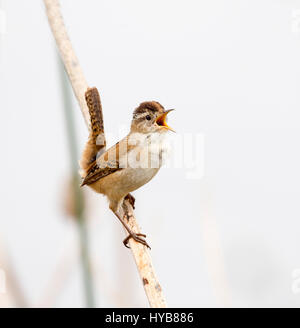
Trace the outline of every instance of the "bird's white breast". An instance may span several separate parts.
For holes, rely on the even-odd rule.
[[[139,188],[151,180],[156,175],[163,163],[163,161],[169,151],[169,143],[165,133],[156,133],[146,134],[136,133],[130,136],[129,143],[136,146],[127,152],[125,158],[122,158],[122,169],[115,172],[97,181],[92,187],[96,191],[107,195],[111,202],[119,203],[120,199],[129,193]],[[127,162],[127,165],[123,166]]]
[[[168,138],[167,133],[151,133],[147,134],[139,133],[132,134],[133,143],[138,146],[130,152],[128,156],[128,162],[130,167],[135,168],[159,168],[163,165],[164,161],[169,154],[170,147]]]

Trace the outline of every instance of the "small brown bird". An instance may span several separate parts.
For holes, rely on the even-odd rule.
[[[134,207],[134,198],[129,194],[148,182],[155,176],[162,165],[168,150],[166,139],[167,132],[172,129],[166,124],[166,116],[171,110],[165,110],[161,104],[155,101],[143,102],[134,111],[129,134],[123,139],[112,147],[105,151],[105,143],[102,112],[100,98],[96,88],[90,88],[86,93],[86,97],[91,119],[91,133],[85,149],[81,163],[83,180],[82,186],[87,185],[97,192],[107,196],[110,208],[115,214],[129,233],[128,237],[122,241],[126,247],[130,238],[148,247],[149,247],[145,239],[146,235],[133,232],[123,218],[125,211],[122,213],[123,200],[127,197]]]

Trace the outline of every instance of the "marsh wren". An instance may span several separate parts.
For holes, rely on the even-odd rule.
[[[96,88],[89,88],[85,95],[91,119],[91,133],[84,152],[81,163],[83,180],[81,186],[87,185],[95,191],[104,195],[108,198],[110,208],[115,214],[128,232],[128,237],[124,239],[123,243],[127,247],[130,238],[148,247],[149,247],[145,239],[146,235],[133,232],[123,218],[126,211],[124,200],[126,197],[134,208],[134,197],[129,193],[139,188],[148,182],[156,175],[163,163],[163,159],[168,151],[168,145],[166,138],[168,131],[172,130],[167,124],[166,119],[167,115],[171,110],[165,110],[161,104],[155,101],[149,101],[141,103],[134,111],[129,134],[123,139],[107,150],[105,150],[105,142],[101,104],[99,95]]]

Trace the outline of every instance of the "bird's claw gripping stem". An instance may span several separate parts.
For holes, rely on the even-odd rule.
[[[137,233],[131,232],[133,233],[129,233],[129,235],[124,239],[123,244],[126,246],[124,247],[131,248],[128,245],[129,239],[132,238],[137,242],[140,243],[150,249],[152,248],[148,245],[148,244],[144,238],[147,238],[146,237],[146,235],[141,233]],[[141,238],[142,236],[143,238]]]

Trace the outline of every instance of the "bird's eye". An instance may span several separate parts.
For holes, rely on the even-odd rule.
[[[147,115],[146,118],[147,120],[151,120],[151,116],[149,115]]]

